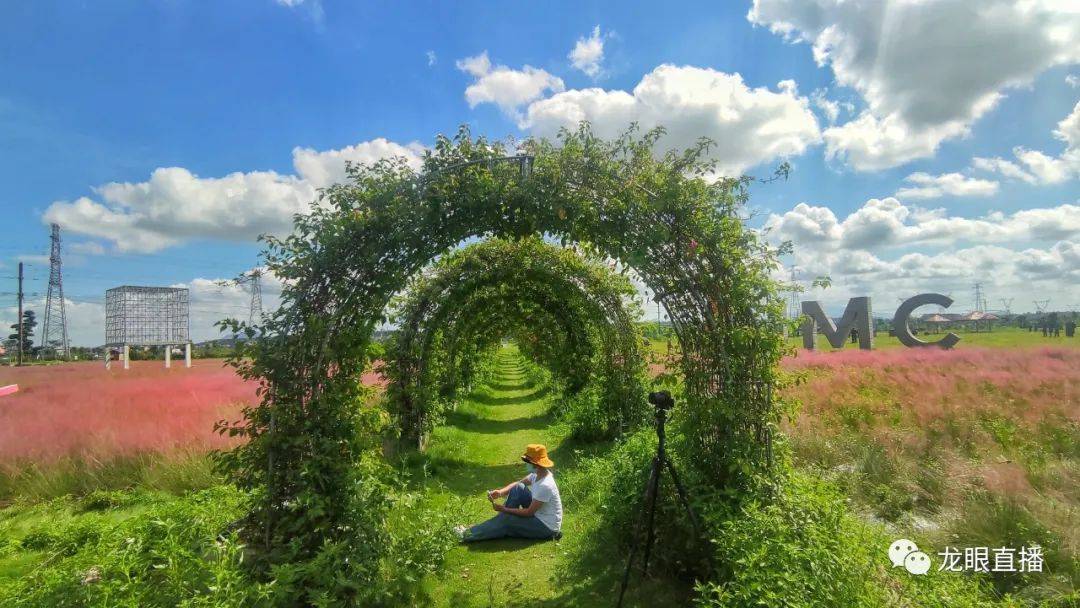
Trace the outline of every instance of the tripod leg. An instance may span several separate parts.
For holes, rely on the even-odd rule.
[[[669,460],[665,460],[666,467],[671,475],[676,487],[678,495],[685,509],[694,529],[695,535],[699,542],[703,541],[702,535],[703,531],[695,513],[688,499],[688,494],[679,477],[673,463]],[[713,568],[713,557],[711,552],[706,549],[706,556],[710,570]]]
[[[630,574],[638,546],[637,541],[637,536],[635,535],[628,558],[622,581],[618,600],[617,607],[621,608],[625,592],[628,586]],[[654,458],[649,480],[646,487],[645,500],[647,504],[655,504],[655,499],[650,500],[650,495],[660,474],[660,464],[658,459]]]
[[[654,522],[655,510],[659,486],[662,463],[663,458],[662,454],[658,454],[654,462],[654,474],[651,480],[651,484],[647,518],[647,537],[643,562],[643,576],[647,576],[650,556],[654,538]]]
[[[637,549],[637,544],[635,540],[632,544],[627,563],[622,580],[617,604],[617,608],[621,608],[622,606],[624,595],[628,585],[630,573]]]
[[[695,513],[692,508],[688,499],[688,494],[679,477],[673,464],[670,460],[665,460],[665,464],[676,486],[678,495],[687,513],[694,528],[695,533],[700,537],[701,532],[701,528]]]

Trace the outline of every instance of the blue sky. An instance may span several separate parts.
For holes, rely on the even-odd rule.
[[[892,311],[896,297],[933,289],[952,294],[960,310],[972,309],[974,281],[985,283],[995,309],[1011,297],[1014,310],[1030,310],[1035,292],[1061,310],[1080,305],[1080,110],[1080,15],[1066,3],[932,0],[916,7],[900,2],[785,1],[609,4],[374,3],[261,0],[222,3],[173,0],[157,2],[37,2],[5,5],[0,11],[0,199],[5,229],[0,245],[0,323],[14,322],[14,269],[20,258],[28,264],[30,304],[38,309],[47,283],[48,222],[60,222],[65,238],[65,286],[75,344],[101,343],[104,289],[121,284],[186,285],[192,288],[194,338],[212,337],[212,319],[244,313],[245,293],[211,283],[251,268],[258,260],[254,234],[285,229],[291,212],[304,209],[316,188],[339,175],[343,159],[370,160],[386,154],[416,154],[439,133],[453,133],[462,122],[490,137],[546,135],[585,116],[602,132],[616,133],[630,120],[666,125],[672,133],[661,145],[679,148],[701,134],[722,141],[715,159],[725,172],[764,175],[785,159],[796,168],[789,181],[754,187],[752,226],[770,228],[770,238],[794,240],[799,276],[831,275],[835,286],[814,296],[836,307],[854,295],[873,295],[877,312]]]

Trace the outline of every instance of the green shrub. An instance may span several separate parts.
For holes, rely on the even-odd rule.
[[[574,395],[562,395],[557,401],[553,409],[556,416],[572,428],[572,437],[587,441],[594,441],[606,438],[609,432],[608,425],[608,417],[600,401],[600,397],[595,386],[589,386]]]
[[[611,552],[625,557],[630,546],[633,533],[643,539],[642,516],[645,510],[644,495],[657,445],[655,430],[642,429],[618,440],[614,448],[599,456],[586,459],[578,467],[581,480],[576,482],[577,487],[588,486],[596,497],[597,507],[602,514],[607,528],[612,531],[612,538],[604,542],[614,542],[617,548]],[[663,574],[689,580],[706,572],[706,546],[694,534],[668,473],[664,472],[661,477],[655,519],[655,539],[650,561],[650,573]],[[691,492],[691,501],[698,513],[703,513],[705,496]],[[680,469],[685,471],[685,466],[677,464]]]
[[[266,597],[270,587],[248,579],[240,565],[243,557],[242,548],[232,534],[224,533],[228,523],[241,514],[243,501],[238,492],[224,486],[175,500],[158,502],[140,513],[120,521],[100,515],[91,514],[75,518],[64,518],[65,502],[53,510],[58,514],[48,530],[33,530],[24,536],[21,543],[24,549],[41,550],[52,554],[27,575],[0,587],[0,595],[9,606],[108,606],[253,605]]]
[[[254,552],[241,543],[235,524],[244,512],[246,498],[234,488],[221,486],[178,498],[132,493],[100,493],[75,502],[63,499],[29,507],[38,521],[13,544],[8,538],[0,539],[4,554],[21,552],[36,563],[22,578],[0,582],[0,605],[18,607],[87,606],[274,606],[323,605],[341,600],[364,606],[396,606],[412,604],[421,576],[435,570],[454,540],[446,515],[417,511],[423,506],[417,496],[395,492],[383,486],[357,490],[362,504],[369,493],[387,497],[393,507],[383,525],[377,528],[378,538],[349,538],[321,547],[313,559],[273,568],[266,577],[255,575],[249,566]],[[103,506],[137,507],[129,513]]]
[[[128,506],[135,500],[135,496],[131,493],[117,490],[95,490],[81,498],[78,502],[80,509],[84,511],[100,511]]]
[[[963,574],[933,571],[919,577],[889,566],[887,549],[892,540],[881,527],[861,521],[849,514],[841,497],[831,486],[806,474],[791,474],[773,500],[748,501],[729,514],[720,508],[708,514],[717,572],[714,580],[698,585],[698,605],[714,607],[881,607],[890,606],[973,607],[994,605],[993,597],[977,579]]]
[[[964,504],[961,517],[949,526],[949,545],[963,547],[1009,547],[1017,549],[1034,545],[1042,546],[1044,563],[1043,572],[1029,573],[1009,572],[991,573],[990,577],[996,589],[1002,593],[1010,593],[1034,603],[1062,601],[1071,594],[1073,598],[1080,587],[1080,560],[1059,537],[1041,523],[1023,503],[988,492],[979,492],[968,496]]]

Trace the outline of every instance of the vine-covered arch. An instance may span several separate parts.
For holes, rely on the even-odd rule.
[[[441,259],[434,268],[415,279],[398,311],[399,330],[387,355],[386,374],[390,382],[388,394],[405,438],[419,443],[441,414],[436,393],[441,387],[431,370],[432,346],[441,338],[450,337],[448,371],[454,368],[453,354],[462,342],[470,341],[479,327],[490,334],[491,317],[519,311],[518,306],[532,303],[534,316],[539,310],[555,313],[550,319],[566,333],[566,341],[539,361],[555,373],[569,392],[579,392],[592,378],[601,388],[602,429],[590,429],[590,434],[614,435],[645,419],[642,386],[644,363],[641,351],[641,336],[635,323],[638,311],[632,299],[636,292],[629,280],[598,261],[589,261],[572,250],[553,246],[535,237],[516,241],[496,239],[468,246]],[[594,370],[592,352],[600,354]]]
[[[503,145],[472,137],[464,128],[453,140],[440,136],[417,174],[402,158],[349,169],[350,183],[327,188],[311,214],[297,217],[294,234],[284,239],[267,238],[266,265],[284,282],[280,307],[258,330],[266,339],[248,342],[236,363],[242,374],[262,381],[261,403],[246,410],[246,420],[231,430],[248,440],[221,460],[237,484],[253,491],[253,508],[245,529],[257,530],[272,559],[309,559],[328,544],[358,535],[349,515],[363,480],[364,412],[355,406],[365,390],[356,381],[369,363],[370,340],[388,302],[428,263],[470,237],[545,235],[616,260],[636,270],[664,306],[680,341],[682,392],[674,417],[676,452],[687,456],[691,477],[723,487],[753,487],[771,457],[773,379],[782,347],[782,311],[766,273],[776,261],[737,215],[746,193],[744,180],[706,180],[713,168],[702,159],[708,143],[680,155],[653,156],[658,130],[639,137],[633,131],[614,141],[599,140],[585,127],[561,136],[558,145],[539,139],[522,143],[515,162],[501,162],[508,154]]]

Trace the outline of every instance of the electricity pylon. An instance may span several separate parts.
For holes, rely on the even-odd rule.
[[[986,298],[985,293],[982,288],[982,283],[977,282],[974,284],[975,298],[975,304],[974,309],[975,311],[984,312],[986,311]]]
[[[799,287],[797,282],[798,276],[797,274],[798,270],[793,264],[790,269],[790,282],[788,289],[790,292],[788,305],[789,318],[798,319],[801,315],[799,293]]]
[[[262,305],[261,286],[261,277],[264,272],[260,269],[254,269],[236,281],[238,285],[247,285],[251,295],[249,315],[249,325],[254,326],[261,320],[263,311]]]
[[[1003,309],[1006,315],[1011,315],[1011,305],[1014,299],[1015,298],[1000,298],[1001,304],[1002,302]]]
[[[69,358],[70,351],[63,292],[61,264],[61,249],[60,228],[58,224],[52,223],[51,231],[50,274],[42,336],[40,345],[43,351],[47,349],[53,349],[58,357],[65,360]]]

